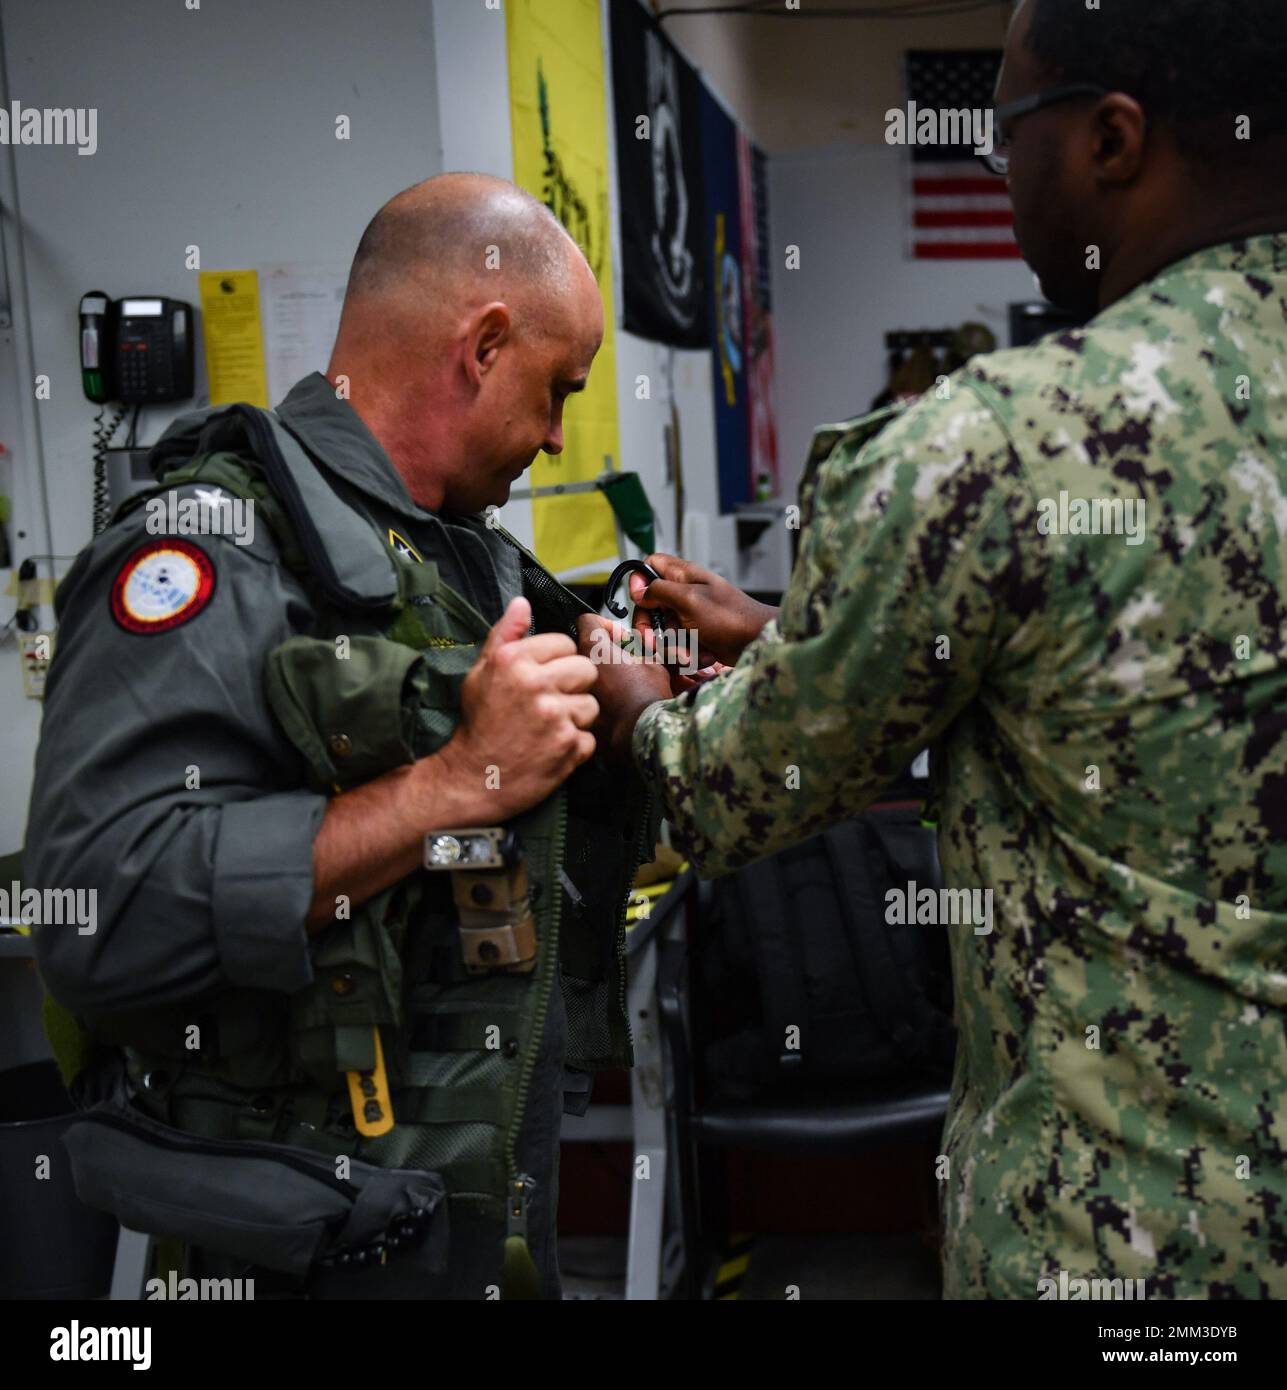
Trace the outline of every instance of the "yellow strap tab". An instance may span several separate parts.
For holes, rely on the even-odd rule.
[[[359,1133],[366,1137],[377,1137],[391,1130],[395,1123],[378,1026],[373,1026],[375,1066],[370,1071],[350,1071],[346,1073],[354,1122]]]

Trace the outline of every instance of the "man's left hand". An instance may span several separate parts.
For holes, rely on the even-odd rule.
[[[625,625],[608,621],[588,612],[577,619],[580,651],[594,662],[598,675],[592,691],[599,704],[600,715],[593,731],[601,749],[614,762],[629,762],[634,728],[643,710],[656,701],[668,699],[672,696],[671,679],[666,667],[658,662],[648,662],[624,649],[620,644],[630,631]]]

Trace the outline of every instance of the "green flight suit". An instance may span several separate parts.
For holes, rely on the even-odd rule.
[[[125,514],[83,552],[58,591],[59,643],[50,674],[32,799],[26,863],[31,882],[93,886],[98,890],[98,931],[92,936],[42,929],[36,937],[40,971],[53,997],[74,1013],[98,1017],[142,1013],[246,988],[285,998],[311,984],[318,942],[303,927],[313,894],[313,846],[327,798],[309,789],[303,761],[271,710],[265,687],[266,658],[286,640],[317,629],[316,594],[286,566],[261,511],[249,544],[218,534],[191,538],[210,563],[213,587],[176,625],[140,635],[121,626],[116,582],[153,537],[144,507]],[[297,384],[278,408],[280,418],[326,468],[335,494],[383,535],[400,565],[436,564],[442,579],[492,624],[522,587],[519,555],[479,518],[439,516],[416,507],[377,441],[321,374],[314,373]],[[562,989],[553,989],[518,1143],[518,1168],[532,1177],[526,1236],[547,1297],[559,1296],[556,1232],[559,1113],[588,1103],[589,1075],[564,1065],[567,1026]],[[500,1243],[456,1216],[445,1290],[453,1296],[483,1298],[499,1280]],[[383,1269],[323,1274],[311,1286],[315,1297],[425,1296],[427,1289],[407,1286],[404,1268],[393,1262]],[[199,481],[174,485],[173,497],[217,506],[218,489]],[[249,1272],[200,1251],[200,1273],[230,1275]],[[282,1283],[259,1270],[261,1288]],[[182,1108],[168,1117],[183,1129]]]

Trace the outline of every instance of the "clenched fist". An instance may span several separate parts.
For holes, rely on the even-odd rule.
[[[515,598],[491,630],[476,663],[463,682],[461,723],[441,754],[451,776],[466,787],[489,788],[494,820],[504,820],[539,803],[595,752],[596,743],[590,730],[599,715],[598,701],[589,692],[596,680],[597,670],[590,660],[578,654],[571,638],[560,634],[526,635],[532,615],[526,598]]]

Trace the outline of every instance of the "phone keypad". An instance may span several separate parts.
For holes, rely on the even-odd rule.
[[[124,402],[166,398],[174,388],[168,336],[163,328],[131,330],[128,337],[122,336],[118,351],[118,387],[120,399]]]

